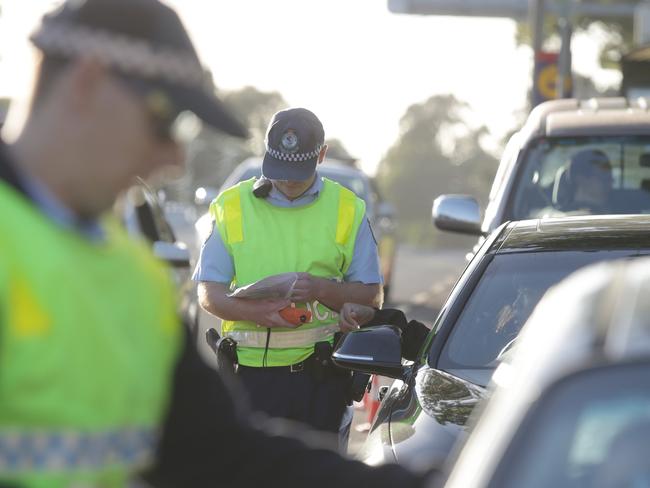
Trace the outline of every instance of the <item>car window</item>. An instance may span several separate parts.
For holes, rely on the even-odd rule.
[[[486,385],[503,355],[514,346],[514,340],[536,305],[546,291],[576,269],[594,262],[636,255],[638,251],[625,251],[618,250],[589,252],[571,251],[510,253],[498,255],[489,263],[460,313],[442,350],[436,367],[479,385]]]
[[[509,447],[493,481],[489,485],[504,488],[513,487],[544,488],[551,486],[558,488],[568,488],[588,486],[597,488],[650,487],[650,364],[645,363],[595,369],[575,375],[559,383],[545,394]]]
[[[515,190],[509,207],[510,219],[517,220],[549,216],[602,214],[627,214],[650,213],[650,137],[629,137],[607,137],[543,139],[533,144],[524,155],[525,161],[514,186]],[[586,188],[584,172],[570,170],[575,155],[586,150],[597,151],[601,153],[609,160],[611,181],[607,182],[605,193],[602,197],[582,201],[578,195],[581,187]],[[593,195],[600,190],[585,189]]]

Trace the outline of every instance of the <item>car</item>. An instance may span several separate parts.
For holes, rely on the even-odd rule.
[[[603,263],[580,270],[555,287],[541,300],[521,334],[510,361],[499,366],[494,376],[495,390],[452,468],[444,488],[585,487],[609,488],[650,486],[650,318],[650,258],[636,260]]]
[[[395,461],[417,471],[443,465],[457,441],[466,435],[467,422],[475,406],[487,396],[487,386],[494,371],[514,351],[519,331],[544,293],[573,271],[590,264],[613,259],[627,259],[650,254],[650,216],[594,216],[516,221],[504,224],[488,237],[454,286],[416,360],[411,364],[402,364],[399,331],[390,325],[358,330],[348,334],[337,344],[333,357],[335,364],[346,368],[397,379],[383,394],[383,399],[367,439],[358,454],[360,459],[371,465]]]
[[[568,99],[547,101],[533,109],[523,127],[511,137],[506,146],[489,194],[489,199],[482,222],[478,201],[469,195],[442,195],[435,199],[432,210],[433,222],[438,229],[477,235],[483,238],[506,221],[527,219],[551,215],[558,216],[569,214],[633,214],[650,213],[650,98],[631,99],[612,97],[586,100]],[[573,189],[568,168],[572,156],[584,150],[602,151],[610,161],[613,187],[605,202],[596,209],[567,210],[566,204],[571,198]]]
[[[366,203],[366,213],[371,225],[378,247],[381,270],[384,281],[384,299],[388,302],[396,253],[396,234],[395,211],[392,204],[382,199],[373,179],[357,168],[338,160],[326,158],[322,164],[318,166],[318,174],[341,184],[352,191]],[[255,177],[261,177],[262,158],[252,157],[240,163],[226,179],[219,190],[215,192],[205,188],[197,188],[196,202],[205,208],[220,192],[242,181]],[[198,238],[201,243],[205,241],[211,229],[211,217],[207,211],[198,220],[196,224]]]
[[[136,183],[120,196],[114,208],[114,213],[124,226],[131,237],[145,242],[159,259],[167,263],[171,268],[174,281],[179,292],[179,312],[183,320],[196,335],[197,331],[198,309],[195,288],[190,279],[191,267],[190,253],[185,243],[178,240],[159,199],[155,192],[150,188],[144,180],[138,178]]]

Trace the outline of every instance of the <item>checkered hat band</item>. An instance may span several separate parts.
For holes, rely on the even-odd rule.
[[[28,471],[57,472],[85,469],[100,470],[111,466],[120,465],[131,469],[147,465],[153,458],[158,436],[153,429],[126,429],[114,431],[92,433],[76,431],[44,431],[38,432],[8,431],[0,432],[0,472],[7,474]]]
[[[288,153],[277,150],[272,148],[267,145],[266,150],[268,154],[275,158],[279,160],[290,162],[302,162],[311,159],[316,158],[319,154],[322,148],[322,145],[318,145],[312,152],[304,153]]]
[[[63,22],[50,22],[43,24],[41,28],[30,36],[31,41],[44,52],[56,54],[66,57],[91,56],[110,66],[128,74],[151,78],[160,78],[170,82],[193,87],[203,87],[205,83],[205,74],[201,65],[194,57],[179,50],[165,49],[154,49],[148,42],[131,37],[99,29],[92,29]]]

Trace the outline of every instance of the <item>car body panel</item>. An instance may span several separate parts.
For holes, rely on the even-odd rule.
[[[439,370],[425,366],[419,369],[414,384],[415,395],[403,395],[394,402],[390,418],[390,439],[396,462],[416,471],[423,471],[443,464],[456,442],[464,435],[466,423],[478,400],[484,396],[483,388]]]
[[[510,252],[539,251],[620,249],[647,249],[650,242],[650,215],[638,215],[634,216],[608,216],[568,217],[551,219],[518,221],[511,226],[511,231],[507,236],[501,236],[497,240],[498,249],[500,253]]]

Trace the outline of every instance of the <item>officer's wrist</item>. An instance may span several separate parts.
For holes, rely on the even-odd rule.
[[[315,286],[314,289],[314,296],[316,300],[321,301],[321,300],[327,292],[327,287],[329,282],[326,278],[318,277],[314,277]]]

